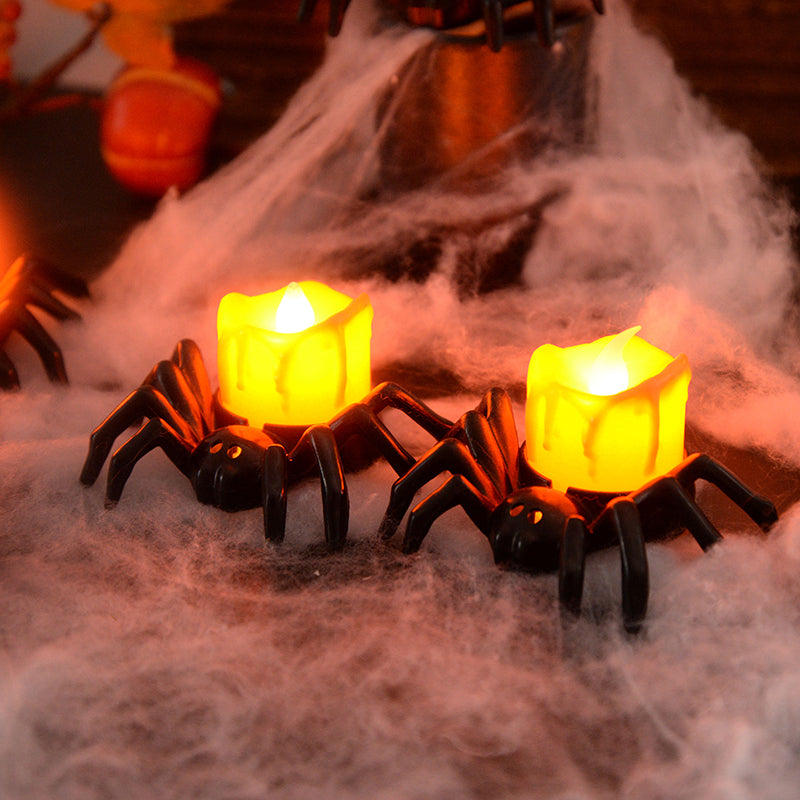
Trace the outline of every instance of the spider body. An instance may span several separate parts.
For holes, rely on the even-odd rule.
[[[565,494],[544,486],[519,488],[503,499],[491,513],[488,526],[488,538],[496,562],[544,572],[554,572],[558,570],[560,549],[565,521],[573,517],[581,517],[583,513],[577,504]]]
[[[159,362],[142,382],[93,432],[80,480],[86,485],[94,484],[115,442],[125,429],[145,417],[145,423],[110,456],[105,503],[110,506],[117,502],[136,463],[148,452],[159,447],[189,480],[198,500],[226,511],[237,511],[262,506],[266,538],[279,542],[284,538],[288,488],[317,469],[321,483],[326,542],[334,548],[344,545],[349,519],[349,500],[339,448],[352,437],[361,437],[386,459],[399,476],[415,462],[377,416],[387,406],[402,411],[435,438],[443,436],[452,424],[396,385],[387,383],[374,388],[364,400],[347,408],[326,424],[308,426],[291,447],[277,434],[244,425],[222,425],[199,348],[190,340],[181,340],[170,359]]]
[[[206,436],[191,452],[189,460],[189,479],[199,501],[226,511],[238,511],[256,507],[261,503],[263,461],[265,452],[276,443],[270,436],[255,428],[237,425],[223,427]]]
[[[563,493],[555,490],[527,464],[524,446],[519,446],[510,402],[504,390],[493,389],[484,397],[477,409],[466,413],[414,466],[394,483],[382,527],[383,537],[392,537],[420,489],[445,471],[451,477],[414,506],[409,514],[403,542],[404,552],[416,552],[436,519],[452,507],[460,506],[488,539],[497,563],[534,572],[558,572],[560,602],[566,610],[579,614],[587,554],[617,544],[621,552],[623,620],[628,631],[637,632],[644,620],[650,590],[645,542],[661,539],[686,528],[705,551],[723,537],[694,501],[694,483],[701,478],[717,486],[765,531],[778,519],[775,507],[769,500],[754,493],[724,467],[705,454],[693,454],[668,473],[627,494],[588,493],[570,489]]]

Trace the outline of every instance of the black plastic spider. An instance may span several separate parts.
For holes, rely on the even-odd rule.
[[[381,529],[384,538],[392,538],[418,490],[445,470],[453,475],[413,508],[409,516],[403,543],[404,553],[416,552],[436,519],[450,508],[460,506],[489,540],[496,562],[535,572],[558,572],[561,606],[576,615],[580,611],[586,554],[618,543],[621,549],[623,618],[627,631],[637,632],[646,616],[649,586],[645,541],[658,540],[686,528],[705,551],[723,537],[694,502],[694,484],[699,478],[714,484],[766,531],[777,521],[777,511],[771,501],[754,493],[723,466],[705,454],[692,454],[673,470],[626,495],[590,494],[569,489],[564,493],[555,490],[528,465],[523,446],[519,448],[511,404],[504,390],[492,389],[476,409],[463,415],[448,433],[395,482]]]
[[[89,449],[80,478],[83,484],[93,485],[117,437],[128,427],[146,417],[143,426],[111,456],[108,469],[106,505],[115,505],[137,461],[150,451],[160,447],[178,469],[190,480],[199,501],[229,512],[263,506],[265,537],[276,542],[285,538],[286,488],[318,468],[321,482],[326,542],[334,549],[344,545],[349,521],[349,500],[338,448],[353,436],[362,437],[383,456],[399,476],[415,462],[376,415],[387,407],[397,408],[437,439],[453,425],[395,384],[383,383],[371,391],[364,400],[345,409],[328,423],[307,427],[289,453],[275,433],[241,425],[220,425],[201,351],[192,340],[181,340],[170,359],[159,362],[142,382],[91,434]]]
[[[38,308],[59,320],[71,320],[80,319],[80,315],[52,295],[53,290],[74,297],[88,297],[88,289],[81,279],[70,275],[45,261],[24,254],[16,259],[0,279],[0,388],[7,390],[18,389],[20,385],[16,368],[3,348],[8,338],[15,330],[37,351],[50,381],[67,384],[68,380],[62,354],[58,345],[31,312],[28,307]]]

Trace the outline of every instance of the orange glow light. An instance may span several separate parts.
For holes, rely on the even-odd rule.
[[[552,480],[554,488],[562,490],[571,487],[592,491],[615,492],[632,491],[677,465],[684,457],[685,409],[691,373],[686,355],[672,357],[637,336],[638,328],[632,328],[614,337],[606,337],[591,343],[565,348],[547,344],[535,350],[529,366],[526,411],[527,456],[532,468]]]
[[[329,420],[345,406],[362,399],[371,389],[370,344],[373,310],[365,293],[354,299],[315,281],[302,281],[271,293],[252,297],[236,293],[227,294],[220,303],[218,314],[218,367],[221,405],[257,427],[270,423],[276,425],[308,425]]]

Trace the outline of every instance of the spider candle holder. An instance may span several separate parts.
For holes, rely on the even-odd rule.
[[[752,491],[727,469],[706,454],[684,455],[685,409],[690,372],[686,356],[672,357],[637,337],[638,327],[596,342],[564,349],[546,344],[535,351],[530,363],[526,412],[527,443],[519,443],[511,403],[504,390],[497,388],[487,393],[476,409],[466,412],[434,447],[394,483],[381,529],[384,538],[392,537],[408,511],[402,550],[416,552],[435,521],[448,510],[459,505],[490,542],[496,563],[536,573],[557,572],[561,607],[577,615],[581,605],[587,554],[616,545],[620,551],[623,620],[627,631],[637,632],[645,619],[649,595],[649,575],[645,544],[687,530],[705,551],[723,537],[695,501],[695,481],[703,480],[718,488],[765,532],[778,520],[774,503]],[[433,478],[447,472],[451,477],[412,507],[416,496]]]
[[[344,545],[349,519],[349,504],[342,454],[343,445],[359,439],[388,462],[399,476],[414,464],[414,459],[377,416],[387,407],[398,409],[436,440],[444,436],[453,423],[430,410],[426,405],[395,384],[381,384],[325,422],[304,427],[293,446],[276,436],[266,425],[262,430],[219,416],[200,349],[192,340],[181,340],[170,358],[155,365],[138,388],[129,394],[91,434],[89,449],[81,474],[81,483],[92,486],[108,458],[106,504],[113,507],[119,500],[126,483],[138,461],[153,449],[160,449],[189,480],[199,501],[229,512],[262,507],[265,533],[268,540],[281,541],[284,537],[288,488],[316,471],[320,478],[326,542],[333,548]],[[115,440],[144,416],[146,422],[111,455]]]
[[[718,488],[765,532],[778,520],[772,501],[755,493],[722,465],[704,453],[681,457],[670,469],[639,486],[615,492],[570,488],[559,489],[531,467],[525,444],[519,445],[512,406],[504,390],[497,388],[488,392],[477,407],[461,416],[444,436],[393,484],[381,531],[384,538],[392,538],[408,511],[403,543],[404,553],[416,552],[438,517],[459,505],[490,543],[496,563],[535,573],[557,573],[560,606],[575,615],[580,612],[587,554],[606,548],[617,546],[620,553],[623,621],[628,632],[638,632],[645,618],[650,593],[646,543],[688,531],[705,551],[723,537],[695,501],[695,482],[701,479]],[[425,486],[439,475],[448,475],[440,485],[413,505]]]

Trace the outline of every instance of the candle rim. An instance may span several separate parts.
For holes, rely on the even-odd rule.
[[[552,378],[545,380],[528,380],[528,386],[549,386],[553,392],[557,388],[567,390],[583,399],[597,402],[624,401],[628,399],[625,395],[636,396],[656,385],[661,384],[666,385],[687,372],[691,378],[691,369],[688,358],[685,353],[680,353],[655,374],[617,393],[608,395],[594,394],[589,391]]]
[[[283,342],[307,335],[325,325],[337,326],[366,309],[372,308],[368,295],[364,292],[353,298],[318,281],[295,281],[304,291],[307,284],[316,284],[349,300],[340,310],[297,332],[285,333],[273,330],[236,318],[231,325],[230,317],[237,316],[229,313],[223,314],[223,306],[236,302],[251,302],[263,296],[279,294],[285,292],[286,287],[257,295],[249,295],[238,292],[227,292],[220,301],[218,306],[217,325],[219,338],[240,335],[243,331],[255,332],[267,340]],[[244,297],[244,301],[237,300]]]
[[[574,387],[568,384],[555,384],[580,396],[581,400],[588,402],[613,402],[617,405],[642,395],[657,387],[662,389],[671,383],[676,382],[685,374],[691,379],[691,370],[688,358],[685,354],[681,353],[670,361],[665,367],[655,374],[626,389],[614,394],[608,395],[593,394],[588,391]]]
[[[251,323],[245,323],[238,330],[245,330],[252,329],[270,339],[277,341],[287,341],[312,335],[316,331],[323,327],[329,326],[334,328],[355,316],[366,309],[371,308],[371,304],[365,292],[353,299],[344,308],[304,329],[295,332],[285,333],[261,328]]]
[[[593,393],[584,386],[579,386],[565,380],[553,366],[565,364],[564,355],[578,348],[594,348],[598,353],[618,334],[612,334],[593,341],[563,347],[550,343],[546,343],[536,348],[532,354],[529,364],[527,385],[529,391],[532,386],[543,387],[549,386],[555,388],[563,389],[587,399],[606,400],[625,399],[625,395],[635,394],[643,388],[647,388],[668,371],[670,377],[679,375],[686,370],[691,378],[691,369],[688,357],[684,352],[674,356],[635,334],[627,344],[637,342],[633,347],[645,348],[662,359],[663,365],[658,371],[616,393],[607,395]],[[637,358],[625,361],[629,369],[636,364]]]

